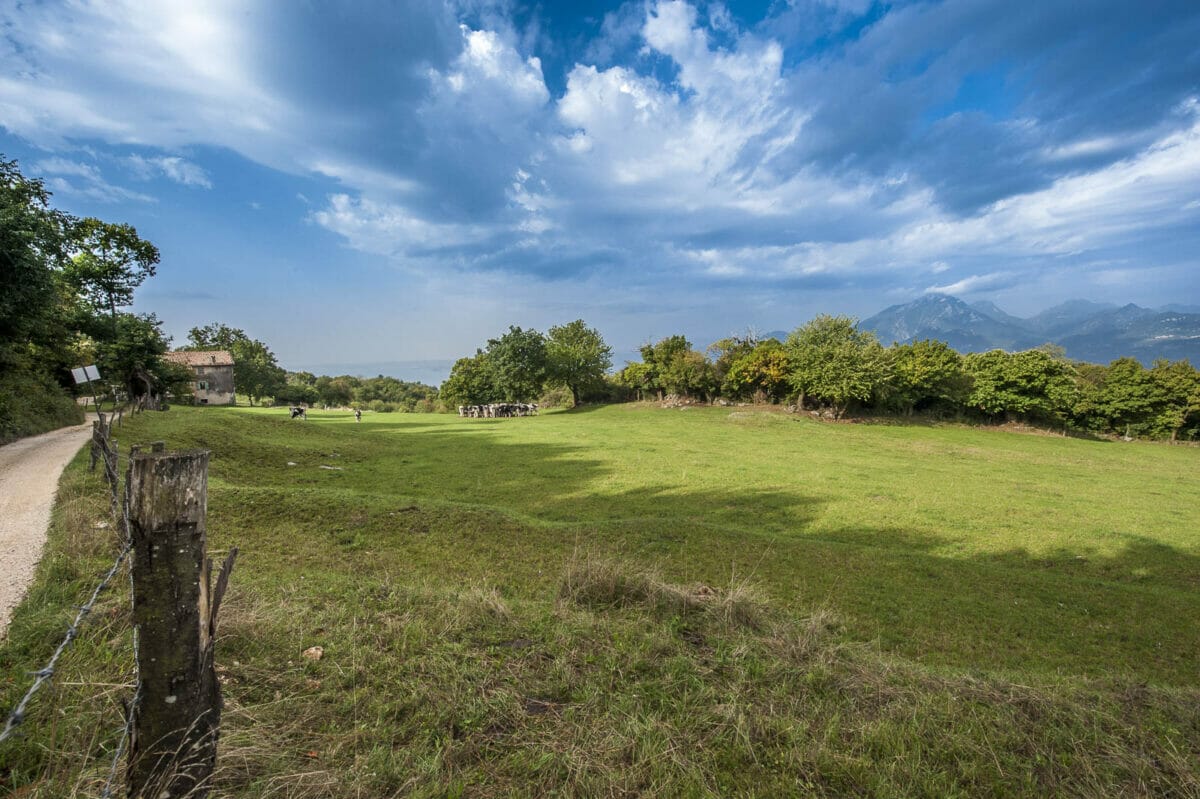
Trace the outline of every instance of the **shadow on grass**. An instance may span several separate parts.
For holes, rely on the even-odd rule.
[[[1122,673],[1153,681],[1183,684],[1193,679],[1200,635],[1193,622],[1200,611],[1200,557],[1147,538],[1130,538],[1114,553],[1083,545],[1044,551],[964,552],[962,540],[879,524],[810,535],[811,524],[822,512],[824,500],[795,488],[717,488],[690,484],[648,472],[630,486],[620,464],[590,456],[590,446],[507,440],[490,433],[496,424],[522,424],[523,420],[477,420],[461,425],[420,420],[380,423],[379,432],[414,432],[412,436],[376,435],[370,422],[345,425],[241,423],[229,416],[220,423],[190,426],[185,433],[214,449],[213,474],[227,493],[214,493],[214,520],[261,539],[265,559],[258,568],[402,573],[430,579],[487,582],[528,597],[550,592],[564,563],[577,548],[655,566],[670,580],[721,584],[733,575],[757,583],[774,603],[797,614],[827,603],[849,616],[857,637],[878,640],[884,647],[928,662],[959,667],[1091,674]]]

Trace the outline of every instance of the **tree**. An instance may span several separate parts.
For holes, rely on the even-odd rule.
[[[59,296],[56,290],[56,274],[67,262],[66,246],[67,232],[73,222],[71,216],[49,207],[49,194],[40,180],[25,178],[18,169],[17,162],[0,159],[0,351],[7,345],[23,345],[29,343],[50,343],[53,338],[47,330],[51,321],[57,314]]]
[[[562,383],[571,391],[574,405],[579,406],[582,392],[603,386],[606,372],[611,368],[611,350],[597,330],[588,328],[583,320],[576,320],[561,326],[553,326],[549,329],[545,347],[550,381]]]
[[[79,221],[72,226],[70,244],[74,254],[67,269],[67,278],[76,289],[93,307],[107,309],[110,315],[114,338],[117,333],[117,308],[132,305],[134,290],[155,273],[160,259],[159,251],[153,244],[140,238],[132,225],[109,223],[90,217]]]
[[[731,362],[724,379],[723,390],[732,396],[745,396],[753,394],[760,394],[770,400],[778,400],[785,396],[789,386],[788,377],[793,367],[789,353],[778,340],[771,338],[761,342],[751,350],[744,353]]]
[[[663,399],[664,391],[668,390],[666,384],[666,375],[673,361],[678,358],[682,358],[685,353],[691,350],[691,344],[683,335],[673,335],[660,340],[656,343],[643,345],[640,349],[646,368],[645,377],[650,388],[657,392],[659,400]]]
[[[711,361],[717,383],[722,386],[722,390],[726,390],[727,382],[727,375],[735,362],[751,353],[761,343],[758,335],[749,329],[743,336],[734,335],[719,340],[709,345],[706,352]]]
[[[627,362],[625,367],[617,373],[616,380],[619,385],[634,392],[637,400],[643,400],[646,393],[654,390],[653,377],[651,368],[645,362]]]
[[[943,341],[923,340],[903,345],[897,345],[891,348],[891,378],[889,382],[890,400],[908,416],[918,407],[922,407],[938,402],[960,404],[966,397],[968,382],[962,366],[962,356]]]
[[[275,356],[263,342],[250,338],[243,330],[229,327],[221,322],[192,328],[188,335],[190,345],[184,349],[197,350],[223,349],[230,352],[234,360],[234,377],[236,389],[248,396],[251,405],[261,398],[272,396],[286,384],[286,373],[278,364]]]
[[[162,356],[168,349],[170,340],[161,330],[162,322],[153,314],[119,313],[117,317],[117,334],[113,340],[98,344],[98,366],[107,381],[121,385],[131,396],[141,396],[189,393],[193,377],[190,369],[165,362]]]
[[[972,382],[965,404],[990,416],[1012,416],[1064,423],[1075,411],[1079,397],[1073,369],[1070,364],[1042,350],[1035,349],[1011,354],[1000,350],[968,354],[964,359],[964,367]]]
[[[801,408],[810,395],[832,406],[835,418],[841,418],[852,401],[867,401],[885,384],[889,376],[889,366],[886,352],[872,333],[858,330],[854,319],[821,315],[789,334],[785,347],[791,356],[792,368],[788,381],[799,395]]]
[[[449,376],[439,389],[439,395],[446,406],[487,404],[495,400],[498,391],[495,385],[495,375],[488,355],[478,350],[475,356],[468,358],[462,358],[455,362]]]
[[[516,326],[510,326],[508,331],[498,339],[489,339],[486,354],[492,371],[494,387],[500,395],[484,401],[526,402],[536,400],[541,394],[547,379],[549,366],[546,340],[541,333],[533,329],[524,330]]]
[[[1173,362],[1159,360],[1154,362],[1150,371],[1151,382],[1154,387],[1155,412],[1151,421],[1154,431],[1159,434],[1167,435],[1172,443],[1176,442],[1181,432],[1190,427],[1190,434],[1193,438],[1200,430],[1200,373],[1185,360]]]

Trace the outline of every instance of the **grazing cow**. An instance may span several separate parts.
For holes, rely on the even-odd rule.
[[[290,406],[290,418],[294,419],[298,417],[305,419],[307,418],[306,412],[306,408],[302,406]]]
[[[361,422],[362,411],[359,409],[355,409],[354,414],[357,422]]]

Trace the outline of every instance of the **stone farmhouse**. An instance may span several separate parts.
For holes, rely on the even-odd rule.
[[[193,385],[194,395],[193,404],[204,405],[235,405],[234,360],[230,352],[222,350],[210,351],[180,351],[168,352],[163,356],[166,361],[188,367],[192,370],[195,378]]]

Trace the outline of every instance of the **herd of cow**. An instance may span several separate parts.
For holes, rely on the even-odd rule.
[[[495,418],[520,417],[536,415],[538,411],[538,405],[534,403],[491,403],[493,404],[458,406],[458,413],[459,417],[480,418]]]
[[[497,418],[520,417],[537,415],[539,406],[535,403],[491,403],[493,404],[458,406],[458,413],[459,417],[480,418]],[[303,406],[290,406],[290,419],[298,418],[307,419],[307,408]],[[361,411],[355,409],[356,420],[361,421]]]

